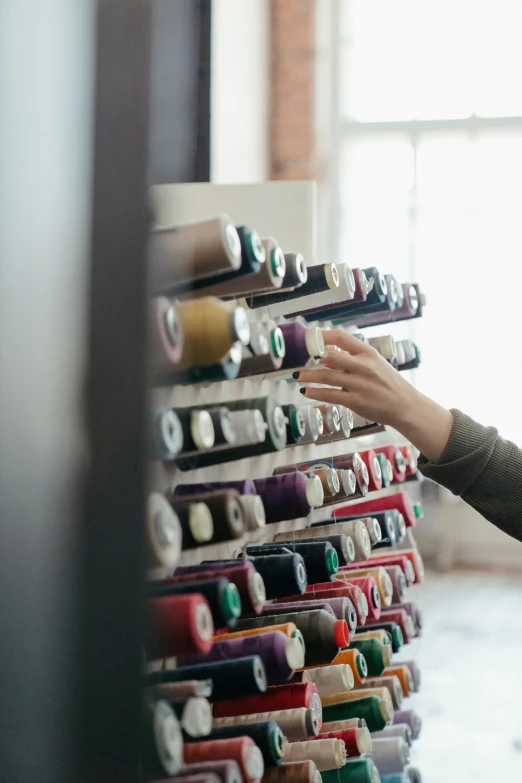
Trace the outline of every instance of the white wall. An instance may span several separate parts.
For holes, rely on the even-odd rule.
[[[269,166],[269,143],[268,136],[270,68],[270,4],[269,0],[212,0],[212,50],[211,57],[212,79],[211,118],[211,181],[218,183],[242,183],[263,181],[268,178]]]

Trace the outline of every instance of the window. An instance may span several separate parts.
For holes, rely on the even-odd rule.
[[[424,361],[415,375],[415,382],[444,405],[459,407],[486,424],[495,424],[504,435],[522,444],[522,418],[517,413],[522,375],[522,320],[522,182],[522,4],[517,0],[493,2],[462,0],[340,0],[339,53],[339,258],[359,267],[375,265],[385,272],[395,271],[402,280],[419,280],[428,300],[426,318],[393,326],[394,335],[416,338]]]

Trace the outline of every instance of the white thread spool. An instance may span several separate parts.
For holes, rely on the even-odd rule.
[[[287,743],[283,746],[284,754],[284,760],[290,762],[312,760],[320,771],[338,769],[346,764],[346,749],[345,744],[342,740],[331,738],[302,742],[297,742]]]

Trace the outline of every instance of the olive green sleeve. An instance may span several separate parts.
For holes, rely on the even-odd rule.
[[[453,410],[454,422],[447,445],[439,459],[433,462],[420,455],[417,465],[422,474],[450,490],[454,494],[460,496],[483,516],[502,530],[522,542],[522,450],[513,443],[501,438],[495,428],[482,426],[457,409]]]

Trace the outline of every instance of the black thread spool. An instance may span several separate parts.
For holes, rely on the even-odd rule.
[[[261,443],[229,448],[220,451],[200,453],[197,458],[198,467],[202,468],[218,464],[222,462],[228,462],[274,452],[283,449],[286,444],[286,424],[283,411],[275,397],[269,396],[224,402],[224,406],[233,411],[248,409],[259,409],[267,426],[266,439]]]
[[[187,783],[244,783],[244,778],[238,763],[234,760],[230,759],[228,760],[216,760],[209,762],[205,762],[193,763],[184,765],[178,773],[176,777],[183,778],[188,778]]]
[[[266,767],[278,766],[282,761],[284,752],[283,747],[284,738],[283,733],[275,720],[264,721],[240,725],[235,725],[212,729],[206,739],[211,740],[232,738],[242,736],[250,736],[262,752],[263,758]]]
[[[287,446],[301,444],[305,438],[306,430],[305,420],[299,406],[291,404],[281,406],[287,422]]]
[[[338,653],[340,648],[348,646],[349,641],[347,628],[344,620],[337,620],[325,610],[312,610],[308,612],[293,612],[277,614],[277,606],[274,604],[274,614],[252,618],[243,618],[238,621],[237,630],[245,630],[292,622],[301,631],[305,644],[305,665],[310,666],[331,663]]]
[[[246,303],[250,309],[271,305],[282,301],[282,294],[288,293],[292,293],[297,290],[301,290],[308,278],[308,271],[303,256],[299,253],[285,253],[286,270],[281,288],[276,292],[270,292],[258,294],[247,298]]]
[[[183,429],[179,418],[175,411],[167,408],[152,410],[151,417],[150,446],[150,456],[152,460],[173,461],[182,450],[184,441]]]
[[[153,703],[145,701],[142,708],[141,723],[141,731],[140,756],[144,774],[157,778],[162,778],[166,775],[171,776],[176,775],[182,765],[182,751],[183,741],[181,728],[178,720],[170,705],[166,701],[160,700]]]
[[[276,544],[287,547],[292,551],[301,551],[292,549],[292,547],[307,544],[326,543],[331,545],[336,551],[340,565],[347,565],[353,562],[354,558],[354,550],[353,543],[350,538],[344,534],[333,534],[326,537],[317,537],[301,539],[294,541],[277,540]]]
[[[391,511],[371,513],[372,515],[377,521],[381,529],[381,541],[374,545],[374,549],[390,547],[393,546],[397,543],[396,510]]]
[[[258,656],[247,657],[180,667],[149,673],[145,676],[145,684],[149,686],[165,683],[192,680],[212,679],[213,684],[213,691],[209,701],[213,702],[247,696],[265,692],[267,687],[266,673],[262,659]]]
[[[267,598],[272,599],[292,595],[305,593],[307,583],[307,572],[304,560],[299,554],[291,553],[287,554],[277,554],[251,558],[257,571],[262,575],[265,585]]]
[[[145,594],[150,598],[198,593],[204,596],[209,604],[215,628],[233,627],[241,611],[241,601],[236,587],[228,578],[222,577],[207,579],[199,579],[196,575],[193,582],[175,582],[172,578],[158,581],[146,582]]]
[[[179,503],[176,507],[176,512],[180,521],[182,532],[182,549],[187,550],[198,548],[212,540],[214,533],[214,527],[212,514],[209,508],[205,503],[199,502],[191,502],[187,499],[187,503]]]
[[[244,515],[238,500],[239,493],[233,489],[215,492],[190,495],[191,502],[204,502],[210,510],[214,526],[214,534],[211,543],[219,543],[241,537],[245,531]],[[166,499],[175,511],[178,505],[186,503],[185,496],[181,500],[178,496],[170,494]]]
[[[214,430],[214,444],[211,450],[216,451],[222,450],[235,445],[237,438],[237,430],[232,417],[228,408],[224,406],[220,406],[205,409],[211,419]],[[200,453],[199,451],[192,455],[184,456],[180,454],[177,459],[176,464],[182,470],[198,469],[198,457]]]
[[[247,546],[246,553],[250,556],[263,556],[267,554],[282,554],[274,550],[285,548],[288,551],[299,554],[303,558],[306,568],[308,584],[331,581],[337,572],[339,559],[336,551],[329,541],[314,542],[309,543],[295,542],[282,545],[266,544],[262,546]]]

